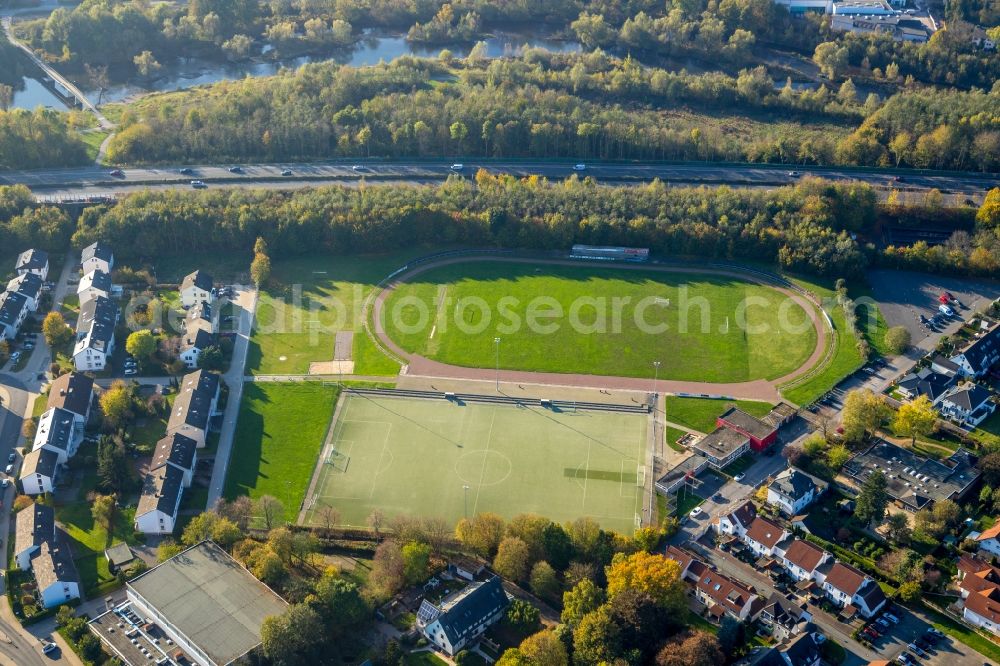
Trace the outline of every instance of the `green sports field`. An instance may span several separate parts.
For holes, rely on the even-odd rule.
[[[508,405],[464,404],[424,399],[346,395],[333,434],[336,452],[331,465],[321,456],[319,481],[306,520],[325,504],[337,508],[345,525],[363,525],[373,510],[380,509],[388,516],[404,514],[442,518],[453,525],[467,513],[492,512],[508,517],[525,512],[536,512],[559,522],[589,515],[607,528],[631,535],[642,506],[644,472],[638,470],[647,442],[648,415],[598,412],[565,412]]]
[[[492,367],[497,363],[495,337],[500,337],[499,366],[504,369],[642,377],[654,377],[654,361],[660,361],[659,378],[713,382],[735,382],[782,377],[806,363],[817,343],[816,331],[802,307],[772,288],[724,276],[632,270],[592,265],[562,266],[499,262],[463,262],[429,270],[393,291],[381,313],[386,331],[403,349],[446,363],[469,367]]]

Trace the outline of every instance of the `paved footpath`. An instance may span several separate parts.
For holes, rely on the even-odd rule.
[[[617,269],[679,273],[714,274],[735,277],[771,287],[784,294],[802,307],[809,315],[817,333],[816,347],[809,359],[797,370],[781,378],[734,383],[716,383],[668,380],[653,381],[647,378],[635,378],[595,375],[516,371],[466,367],[444,364],[404,350],[395,343],[384,329],[382,313],[387,299],[397,287],[420,274],[446,265],[471,261],[469,257],[455,257],[421,265],[390,282],[375,298],[373,317],[375,332],[379,342],[400,358],[407,360],[408,366],[404,370],[404,374],[444,379],[488,380],[493,379],[505,383],[538,384],[599,389],[718,395],[733,398],[777,402],[782,399],[777,387],[806,373],[821,360],[826,348],[827,328],[816,311],[816,306],[798,292],[772,284],[750,273],[720,268],[654,265],[615,265]],[[518,263],[580,266],[580,261],[481,256],[474,261],[500,261]]]

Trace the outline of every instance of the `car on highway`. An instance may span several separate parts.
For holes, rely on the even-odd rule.
[[[787,177],[798,178],[800,175],[800,173],[796,171],[791,171],[787,172]]]
[[[191,187],[197,189],[201,189],[208,188],[204,181],[200,180],[191,180],[190,183]]]
[[[359,172],[365,170],[365,169],[366,168],[361,165],[352,165],[351,169],[354,171]]]
[[[699,505],[698,507],[696,507],[690,511],[689,516],[693,518],[697,517],[702,514],[703,510]]]
[[[575,171],[585,171],[587,167],[586,166],[586,165],[582,163],[577,163],[579,164],[576,164],[571,168]]]
[[[110,175],[114,177],[118,177],[119,178],[124,177],[124,172],[120,169],[115,169],[110,171]]]
[[[455,163],[450,166],[450,170],[455,171],[460,171],[464,170],[464,164],[459,163]]]
[[[293,173],[291,169],[283,169],[281,173],[282,176],[289,176],[293,175]]]
[[[194,171],[190,168],[186,167],[179,169],[179,173],[183,175],[191,175]]]
[[[233,166],[227,170],[231,173],[237,174],[241,174],[245,172],[244,171],[242,167],[238,166]]]
[[[745,473],[738,473],[733,477],[734,481],[739,482],[743,481],[745,477]]]

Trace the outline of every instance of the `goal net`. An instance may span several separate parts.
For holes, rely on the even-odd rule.
[[[347,471],[350,460],[349,456],[335,449],[331,449],[331,450],[324,460],[325,464],[329,465],[338,471],[343,472]]]

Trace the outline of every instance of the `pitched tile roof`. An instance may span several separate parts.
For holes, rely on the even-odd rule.
[[[185,470],[193,471],[195,454],[197,446],[196,441],[180,433],[173,433],[158,441],[151,461],[150,470],[154,470],[169,463]]]
[[[509,604],[509,600],[499,577],[493,577],[488,581],[480,583],[473,583],[453,599],[443,602],[440,614],[437,619],[452,645],[464,638],[485,619]]]
[[[968,383],[951,388],[942,398],[942,402],[948,402],[957,406],[966,411],[973,411],[988,401],[990,394],[988,390],[974,383]]]
[[[201,290],[205,291],[209,291],[213,288],[214,282],[212,276],[204,271],[200,270],[196,270],[183,278],[180,288],[183,291],[191,287],[196,287]]]
[[[770,485],[771,489],[780,494],[793,500],[798,500],[805,496],[810,492],[816,489],[816,485],[808,475],[795,469],[788,468],[776,476]]]
[[[22,313],[27,306],[27,299],[23,294],[9,291],[0,292],[0,325],[12,327],[17,325]]]
[[[109,262],[113,261],[113,252],[111,246],[98,241],[86,247],[81,252],[81,261],[84,262],[90,259],[94,258]]]
[[[58,462],[58,454],[48,449],[34,449],[25,455],[22,464],[19,478],[22,479],[37,474],[53,479]]]
[[[782,540],[784,530],[778,525],[762,517],[758,516],[751,524],[747,531],[747,537],[768,548],[772,548]]]
[[[34,249],[30,249],[21,253],[18,257],[16,264],[16,270],[38,270],[44,268],[48,263],[48,256],[45,251]]]
[[[763,439],[772,434],[775,430],[774,426],[770,425],[742,410],[735,407],[731,407],[718,418],[756,439]]]
[[[17,292],[33,300],[37,299],[40,293],[43,282],[42,278],[36,274],[32,273],[24,273],[10,280],[7,285],[7,291]]]
[[[861,587],[866,579],[865,575],[854,567],[837,561],[831,568],[826,577],[826,582],[839,591],[843,592],[849,596],[853,596]]]
[[[747,500],[735,510],[726,515],[727,519],[731,522],[741,525],[745,530],[752,523],[757,516],[756,507],[751,501]]]
[[[1000,536],[1000,520],[991,527],[981,532],[976,538],[977,541],[981,541],[991,539]]]
[[[46,447],[67,452],[71,446],[76,435],[75,420],[73,413],[61,408],[53,408],[48,410],[40,417],[36,434],[33,444],[34,448]]]
[[[965,608],[974,613],[996,624],[1000,624],[1000,590],[994,588],[971,594],[965,599]]]
[[[183,473],[173,466],[165,465],[147,473],[143,481],[143,486],[135,515],[138,517],[156,510],[168,515],[174,516],[182,489]]]
[[[67,546],[59,545],[46,541],[41,544],[38,551],[31,558],[32,570],[39,589],[44,590],[53,584],[79,581],[72,557]]]
[[[801,539],[795,539],[786,551],[784,556],[787,561],[801,568],[807,572],[813,572],[827,554],[824,550],[813,544]]]
[[[700,576],[694,585],[714,602],[733,613],[739,615],[745,606],[753,602],[756,596],[754,591],[742,583],[711,570],[706,570]]]

